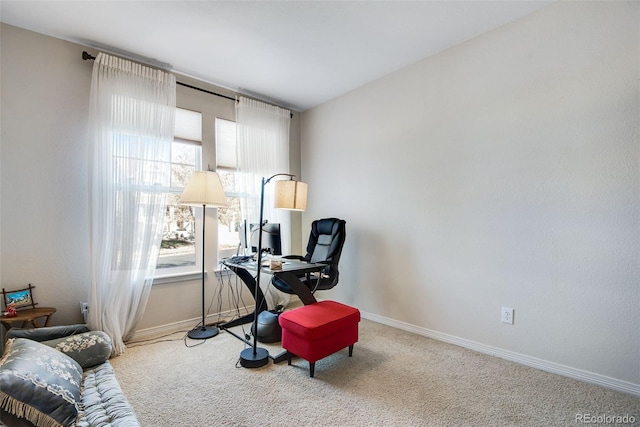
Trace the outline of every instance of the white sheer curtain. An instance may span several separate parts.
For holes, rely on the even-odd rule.
[[[136,324],[142,317],[151,287],[160,246],[166,200],[161,187],[169,187],[171,146],[175,124],[175,79],[173,75],[119,58],[100,53],[94,62],[90,101],[90,218],[91,278],[88,321],[89,328],[106,332],[114,342],[114,354],[121,354],[125,349],[124,343],[133,333]]]
[[[240,173],[239,186],[241,192],[250,196],[241,198],[241,210],[248,224],[259,223],[259,207],[262,177],[267,178],[278,173],[289,173],[289,132],[291,117],[290,111],[279,107],[266,104],[262,102],[241,97],[236,105],[237,150],[238,168]],[[281,223],[282,254],[290,254],[291,226],[290,211],[273,209],[273,181],[265,186],[264,218],[273,223]],[[270,309],[279,304],[286,305],[290,297],[272,288],[265,295]],[[260,282],[268,284],[270,280],[266,278]]]
[[[240,97],[236,107],[238,169],[240,173],[240,181],[241,191],[251,196],[241,200],[241,209],[249,223],[257,223],[259,219],[259,207],[262,177],[267,178],[278,173],[289,173],[289,143],[290,111],[279,107],[266,104],[262,102]],[[271,222],[281,224],[283,253],[290,253],[290,211],[273,209],[273,183],[266,184],[265,191],[264,218]]]

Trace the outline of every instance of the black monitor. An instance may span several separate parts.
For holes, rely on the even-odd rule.
[[[268,252],[272,255],[282,255],[280,225],[279,223],[268,223],[268,222],[263,225],[262,242],[262,250]],[[252,252],[257,252],[258,241],[259,233],[258,234],[259,224],[251,224],[250,228],[251,230],[249,240]]]

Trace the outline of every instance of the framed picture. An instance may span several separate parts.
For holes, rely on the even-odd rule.
[[[10,304],[14,303],[16,308],[17,309],[22,308],[28,306],[34,307],[33,296],[32,292],[33,286],[29,285],[29,287],[24,289],[17,290],[11,291],[7,291],[3,288],[2,292],[4,296],[4,306],[5,308]]]

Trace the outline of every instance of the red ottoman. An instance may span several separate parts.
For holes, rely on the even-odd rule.
[[[290,366],[292,355],[298,356],[310,362],[310,377],[314,377],[315,362],[344,348],[349,347],[349,356],[352,356],[353,346],[358,340],[358,324],[360,320],[360,313],[358,309],[333,301],[322,301],[284,312],[279,317],[279,323],[282,328],[282,347],[289,353],[288,362]]]

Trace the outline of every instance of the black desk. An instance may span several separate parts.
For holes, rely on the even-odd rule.
[[[305,305],[311,304],[317,302],[310,289],[301,282],[298,276],[309,273],[319,272],[326,268],[326,264],[309,263],[302,261],[291,259],[282,259],[282,269],[278,270],[270,270],[268,260],[263,260],[261,272],[276,276],[285,282],[295,293]],[[255,307],[254,312],[220,325],[219,328],[231,333],[228,329],[240,325],[252,322],[262,311],[267,310],[264,294],[260,288],[256,289],[257,285],[253,274],[257,273],[257,261],[251,261],[239,263],[232,262],[230,259],[222,260],[222,264],[233,271],[238,276],[251,292],[252,296],[256,296]],[[281,355],[273,359],[276,363],[283,360]],[[233,333],[231,334],[250,345],[252,344]]]
[[[324,264],[308,263],[303,261],[295,260],[283,259],[282,269],[278,270],[272,270],[268,267],[269,261],[263,260],[263,266],[260,272],[274,275],[284,281],[295,293],[305,305],[311,304],[317,302],[311,291],[299,280],[298,275],[322,271],[327,266]],[[252,273],[257,272],[257,261],[251,261],[240,263],[235,263],[228,260],[222,260],[222,264],[237,274],[250,291],[252,296],[257,295],[257,299],[255,303],[257,314],[267,309],[264,295],[261,289],[256,289],[256,281]],[[254,312],[219,326],[226,329],[227,328],[248,323],[254,321]]]

